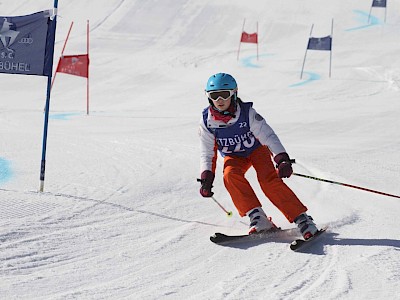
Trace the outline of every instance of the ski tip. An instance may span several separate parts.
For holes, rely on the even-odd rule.
[[[227,235],[220,233],[217,232],[210,236],[210,241],[215,242],[213,243],[217,243],[220,240],[225,238],[226,236],[227,238]]]
[[[217,233],[219,232],[215,233],[211,236],[209,237],[212,238],[223,237],[228,236],[222,233]]]
[[[319,229],[319,232],[324,232],[328,229],[328,225],[324,226]]]

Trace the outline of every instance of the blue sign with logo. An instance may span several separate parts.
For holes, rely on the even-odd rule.
[[[53,54],[53,48],[55,33],[55,26],[51,26],[52,21],[50,17],[51,11],[47,10],[24,16],[8,17],[0,17],[0,73],[35,75],[47,76],[51,74],[52,67],[51,65]]]

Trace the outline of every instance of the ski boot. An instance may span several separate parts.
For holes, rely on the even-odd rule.
[[[313,218],[305,213],[303,213],[294,219],[294,221],[297,225],[305,241],[311,238],[312,236],[318,232],[318,229],[313,221]]]
[[[278,229],[276,225],[271,221],[271,218],[268,218],[265,213],[261,207],[256,207],[245,214],[250,218],[249,234],[251,234],[263,232],[273,231]]]

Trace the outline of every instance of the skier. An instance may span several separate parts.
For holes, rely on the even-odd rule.
[[[201,142],[201,183],[200,194],[204,197],[213,197],[212,189],[215,173],[217,157],[217,149],[224,159],[223,176],[224,184],[231,197],[233,202],[241,217],[248,216],[250,219],[249,234],[267,231],[274,231],[277,227],[265,213],[260,202],[245,176],[246,171],[253,166],[257,174],[257,178],[262,190],[267,197],[284,215],[290,223],[296,223],[304,239],[310,239],[318,230],[310,215],[306,214],[307,209],[281,178],[289,178],[293,172],[289,156],[275,133],[260,114],[253,108],[251,102],[243,102],[237,95],[238,90],[236,81],[231,75],[224,73],[219,73],[209,77],[205,91],[210,105],[203,110],[203,114],[200,123],[199,134]],[[275,169],[271,157],[276,162],[277,170]]]

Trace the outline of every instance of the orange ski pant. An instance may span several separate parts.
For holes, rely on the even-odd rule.
[[[307,207],[305,207],[289,187],[278,176],[275,168],[272,162],[270,153],[268,147],[262,146],[255,150],[247,157],[241,157],[225,156],[224,161],[224,169],[223,173],[225,186],[230,195],[235,206],[242,217],[246,215],[247,212],[256,207],[262,206],[255,193],[245,176],[245,174],[252,165],[257,173],[257,178],[262,190],[268,199],[280,210],[291,224],[296,217],[302,213],[307,211]]]

